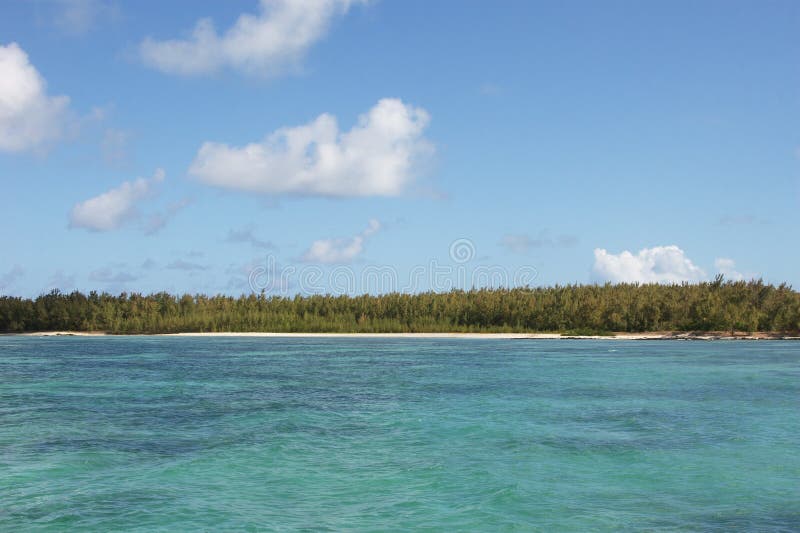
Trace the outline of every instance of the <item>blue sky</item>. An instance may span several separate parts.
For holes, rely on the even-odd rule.
[[[596,2],[329,0],[173,1],[46,0],[5,3],[0,9],[0,240],[0,293],[29,296],[51,289],[248,293],[269,262],[286,271],[285,293],[340,290],[330,286],[331,272],[352,272],[359,281],[364,268],[392,268],[402,289],[415,272],[440,268],[453,280],[482,268],[505,272],[510,284],[516,272],[536,273],[523,281],[536,285],[614,281],[698,281],[718,274],[800,285],[800,253],[796,244],[800,213],[800,4],[794,1]],[[449,288],[427,277],[412,290]],[[319,271],[322,281],[311,285],[297,278]],[[467,256],[451,256],[452,242],[466,247]]]

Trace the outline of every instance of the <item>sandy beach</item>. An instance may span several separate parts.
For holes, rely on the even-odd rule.
[[[487,340],[510,339],[558,340],[573,339],[602,340],[800,340],[800,337],[768,332],[745,333],[715,332],[664,332],[618,333],[607,335],[571,335],[555,333],[313,333],[291,332],[189,332],[185,333],[157,334],[153,336],[180,337],[237,337],[290,338],[398,338],[421,339],[482,339]],[[48,331],[17,334],[23,336],[43,337],[62,336],[101,337],[113,335],[101,332]]]

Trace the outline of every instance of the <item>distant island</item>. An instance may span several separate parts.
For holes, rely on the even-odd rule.
[[[146,295],[135,293],[109,294],[53,291],[32,299],[9,296],[0,296],[0,332],[15,333],[53,331],[122,334],[215,333],[259,332],[280,333],[494,333],[515,334],[558,333],[564,336],[605,336],[619,333],[663,332],[653,338],[711,338],[715,337],[774,338],[797,336],[800,329],[800,294],[787,284],[776,286],[760,281],[726,281],[720,277],[713,281],[694,284],[632,284],[570,285],[534,288],[456,290],[444,293],[392,294],[351,296],[321,295],[287,297],[256,294],[238,296],[174,295],[163,292]]]

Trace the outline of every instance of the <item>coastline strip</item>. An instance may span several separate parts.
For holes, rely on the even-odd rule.
[[[72,336],[83,337],[131,336],[196,337],[237,337],[312,338],[398,338],[421,339],[550,339],[554,340],[575,339],[602,340],[800,340],[800,337],[766,332],[733,334],[718,332],[664,332],[618,333],[607,335],[574,335],[555,333],[385,333],[333,333],[289,332],[194,332],[155,334],[118,335],[101,332],[51,331],[14,334],[10,335],[36,337]]]

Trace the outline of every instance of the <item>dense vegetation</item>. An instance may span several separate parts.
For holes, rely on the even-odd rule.
[[[238,297],[193,295],[174,296],[166,293],[146,295],[136,294],[60,293],[56,291],[31,299],[0,296],[0,331],[13,332],[58,330],[99,331],[119,333],[220,332],[266,331],[277,332],[499,332],[571,331],[575,332],[708,331],[798,331],[800,327],[800,294],[787,285],[771,286],[760,281],[732,282],[718,278],[713,282],[677,285],[637,284],[575,285],[535,288],[459,291],[436,293],[345,296],[270,297],[263,294]]]

